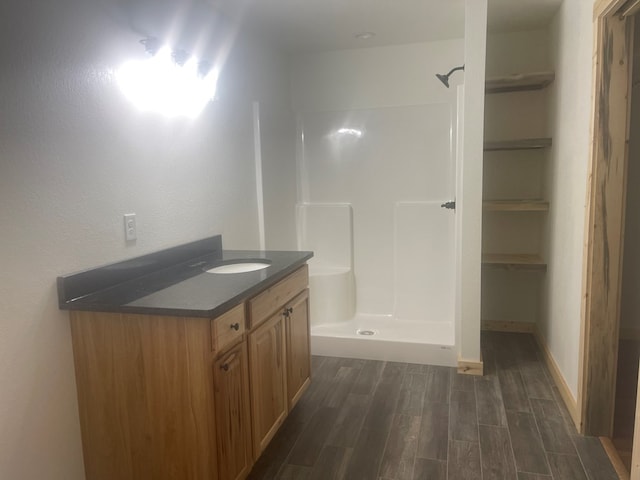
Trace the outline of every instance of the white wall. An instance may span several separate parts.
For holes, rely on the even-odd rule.
[[[295,119],[290,108],[290,100],[288,96],[285,103],[264,100],[260,106],[261,118],[260,122],[263,182],[264,196],[264,207],[266,246],[267,250],[297,250],[295,215],[295,206],[297,195],[297,177],[295,157],[296,153],[296,130]],[[288,72],[288,63],[280,66],[282,73]],[[288,77],[282,85],[288,87],[289,81]]]
[[[581,310],[581,300],[587,176],[589,153],[592,83],[593,15],[593,3],[582,0],[565,0],[550,25],[550,52],[551,62],[556,74],[556,81],[551,85],[550,116],[551,136],[553,137],[548,174],[549,197],[552,207],[549,212],[548,265],[543,291],[543,308],[540,325],[540,331],[574,396],[577,396]]]
[[[487,77],[494,77],[526,72],[539,72],[548,71],[549,67],[548,33],[547,29],[532,30],[515,32],[495,33],[489,34],[487,38],[487,50],[486,67]]]
[[[462,39],[436,42],[327,52],[295,56],[292,63],[292,95],[295,112],[312,111],[329,111],[438,103],[455,99],[455,86],[463,82],[464,76],[459,71],[451,77],[451,87],[448,91],[435,76],[436,73],[446,73],[454,66],[463,64],[464,46]]]
[[[224,69],[217,100],[196,121],[170,120],[137,112],[119,91],[112,74],[127,59],[144,57],[138,35],[133,33],[113,1],[62,0],[57,2],[3,2],[0,6],[0,29],[3,33],[0,56],[0,266],[0,479],[69,480],[84,478],[70,336],[67,313],[57,310],[55,276],[220,233],[226,247],[253,248],[257,246],[257,220],[251,113],[251,101],[259,100],[281,112],[288,103],[286,61],[270,50],[247,41],[235,48]],[[134,245],[124,244],[122,213],[138,213],[138,242]],[[273,144],[285,145],[286,141],[270,139]],[[280,129],[273,127],[270,135],[280,135]]]
[[[482,197],[483,135],[485,72],[487,32],[487,0],[467,0],[465,7],[465,82],[463,94],[464,112],[463,126],[462,161],[459,170],[459,184],[457,202],[457,213],[459,220],[459,256],[460,260],[458,278],[460,290],[457,323],[461,326],[458,330],[459,357],[463,360],[478,362],[481,358],[480,346],[481,280]]]

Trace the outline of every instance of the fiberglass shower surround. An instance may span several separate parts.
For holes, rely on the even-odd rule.
[[[316,252],[310,263],[312,342],[313,353],[426,362],[455,365],[455,222],[454,211],[440,207],[455,198],[455,140],[456,112],[451,102],[341,111],[304,112],[299,116],[299,189],[301,196],[297,211],[299,247]]]

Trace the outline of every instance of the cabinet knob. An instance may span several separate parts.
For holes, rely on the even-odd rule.
[[[229,364],[227,363],[224,364],[220,366],[222,367],[220,367],[222,370],[227,371],[229,370]]]
[[[287,317],[293,312],[293,308],[291,307],[287,308],[285,308],[283,312],[283,315]]]
[[[234,323],[236,324],[232,324],[231,323],[230,328],[236,331],[238,331],[240,327],[239,323]]]

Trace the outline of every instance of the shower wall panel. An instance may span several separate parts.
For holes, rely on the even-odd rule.
[[[399,320],[441,322],[451,322],[454,317],[455,285],[455,271],[453,267],[455,259],[454,243],[447,233],[454,230],[454,214],[449,210],[442,209],[439,201],[414,203],[398,203],[395,207],[395,281],[394,285],[395,295],[395,318]]]
[[[308,262],[312,267],[333,268],[349,270],[353,268],[352,246],[353,242],[353,217],[351,205],[347,204],[307,204],[296,206],[298,231],[298,249],[303,250],[309,250],[314,252],[314,257]]]
[[[454,117],[452,103],[434,104],[376,108],[345,111],[304,112],[300,114],[300,180],[303,184],[301,203],[347,203],[353,206],[354,267],[357,289],[357,308],[359,313],[393,315],[397,305],[405,309],[403,315],[421,319],[425,317],[412,311],[406,298],[398,303],[398,295],[404,296],[412,279],[421,287],[416,287],[421,293],[430,285],[438,285],[438,280],[454,274],[454,262],[432,261],[449,253],[438,251],[443,245],[454,245],[453,211],[440,209],[437,216],[447,220],[433,222],[432,215],[412,210],[398,212],[397,204],[412,204],[430,202],[435,205],[454,199],[454,157],[453,153]],[[436,250],[425,257],[425,244],[428,240]],[[428,236],[442,236],[436,241]],[[453,313],[453,298],[450,307]]]

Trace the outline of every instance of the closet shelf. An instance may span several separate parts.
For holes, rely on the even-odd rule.
[[[545,271],[547,267],[546,264],[539,255],[535,254],[482,254],[482,264],[485,266],[499,268],[503,268],[511,270],[522,270]]]
[[[537,199],[512,199],[508,200],[487,200],[483,201],[483,210],[488,211],[517,212],[518,211],[527,212],[527,211],[531,212],[535,211],[540,212],[544,212],[549,210],[549,202]]]
[[[485,141],[484,146],[484,151],[524,150],[548,148],[552,145],[552,138],[532,138],[530,139],[522,139],[498,141]]]
[[[516,74],[507,76],[488,78],[485,84],[485,90],[486,94],[504,93],[522,91],[531,91],[545,88],[555,80],[555,72],[537,72],[526,74]]]

